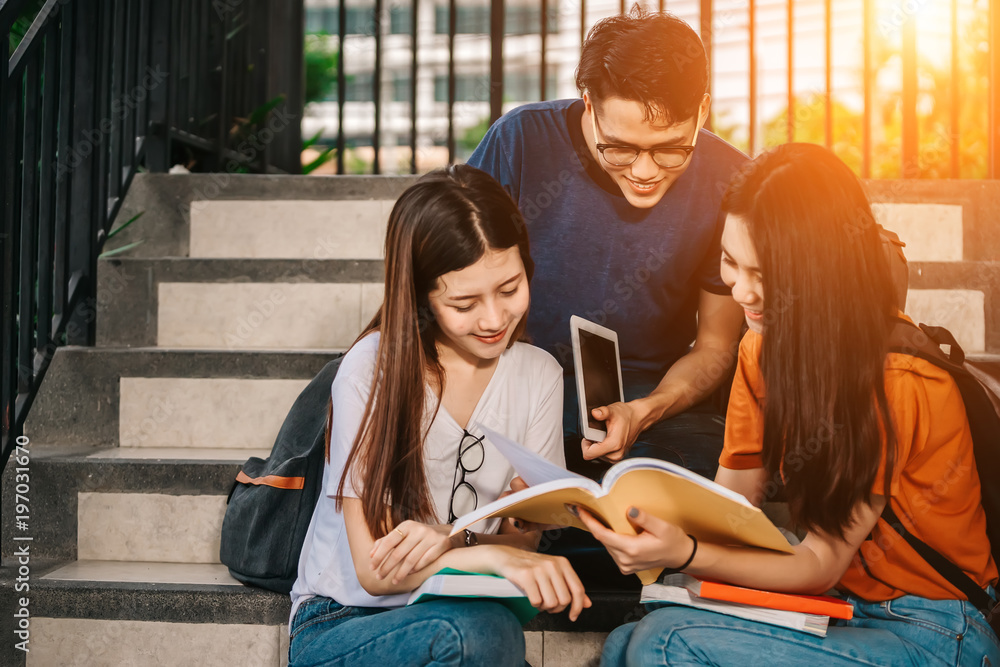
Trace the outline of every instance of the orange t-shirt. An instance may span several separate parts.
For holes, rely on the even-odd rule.
[[[922,359],[908,355],[891,353],[887,357],[885,371],[886,391],[898,443],[891,488],[892,503],[898,517],[914,517],[913,534],[957,565],[983,587],[997,582],[998,575],[986,533],[986,516],[981,504],[980,482],[974,459],[972,439],[960,391],[948,372]],[[931,599],[966,599],[963,595],[932,568],[880,517],[868,540],[864,542],[841,579],[840,587],[870,601],[887,600],[910,594]],[[765,395],[759,363],[762,337],[750,331],[741,342],[737,369],[727,413],[725,439],[720,465],[729,469],[742,470],[762,467],[763,419],[761,400]],[[884,455],[875,479],[874,494],[884,494]]]

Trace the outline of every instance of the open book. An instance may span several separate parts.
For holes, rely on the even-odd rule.
[[[445,568],[436,574],[431,576],[412,592],[407,604],[408,605],[449,597],[488,598],[493,599],[503,604],[514,613],[522,625],[528,622],[538,614],[537,608],[533,607],[523,591],[506,578],[496,575],[473,573],[451,568]]]
[[[792,546],[760,509],[754,506],[741,495],[679,466],[660,460],[645,458],[626,459],[616,464],[607,472],[602,484],[559,467],[489,428],[477,426],[508,460],[529,488],[499,499],[461,517],[454,523],[453,535],[483,520],[497,516],[518,518],[532,522],[586,528],[582,522],[568,511],[567,505],[577,505],[584,508],[617,533],[633,535],[637,534],[625,515],[632,505],[677,525],[703,542],[730,545],[744,545],[791,553]],[[659,575],[659,569],[638,573],[643,584],[653,583]]]
[[[784,594],[700,580],[689,575],[680,573],[667,576],[662,583],[649,584],[642,588],[641,603],[665,602],[687,606],[793,629],[820,636],[826,636],[830,618],[849,619],[853,617],[853,606],[845,601],[834,597]]]

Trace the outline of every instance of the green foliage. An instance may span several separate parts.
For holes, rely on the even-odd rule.
[[[310,33],[305,36],[305,50],[304,54],[305,72],[305,104],[322,100],[328,96],[335,86],[337,81],[337,67],[339,56],[338,50],[330,46],[330,39],[327,33]]]
[[[143,240],[138,241],[104,252],[98,257],[101,259],[106,259],[126,252],[142,244]],[[122,224],[108,233],[107,238],[108,241],[126,229],[144,215],[145,211],[141,211]]]
[[[28,3],[15,20],[11,28],[9,38],[9,52],[8,57],[14,53],[17,47],[23,39],[30,27],[33,21],[43,6],[46,0],[33,0]]]
[[[336,147],[324,147],[323,149],[315,159],[302,167],[302,174],[308,174],[334,158],[336,154]],[[323,131],[321,128],[314,136],[303,142],[302,151],[315,145],[322,146],[318,143]]]
[[[462,134],[457,143],[459,147],[470,153],[477,147],[490,127],[490,121],[489,117],[484,117],[479,123],[466,129]]]
[[[959,54],[959,161],[961,178],[985,178],[988,171],[989,56],[988,13],[980,2],[973,19],[963,26]],[[919,61],[920,89],[918,100],[918,154],[912,177],[928,179],[951,178],[951,87],[953,83],[950,66],[940,67],[923,56]],[[873,79],[876,83],[872,103],[872,151],[871,174],[872,178],[891,179],[902,177],[902,111],[901,84],[887,89],[885,81],[895,79],[900,66],[900,54],[876,36],[873,52]],[[861,111],[849,108],[834,98],[833,103],[833,151],[860,174],[863,157],[863,116]],[[823,95],[815,93],[797,98],[795,109],[795,141],[825,144],[825,108]],[[762,130],[764,147],[771,147],[787,142],[787,109],[764,123]]]

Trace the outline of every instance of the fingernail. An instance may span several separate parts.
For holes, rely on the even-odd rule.
[[[637,518],[639,514],[639,510],[637,508],[633,507],[629,509],[628,513],[629,517],[633,518]]]
[[[579,514],[578,509],[575,505],[567,504],[566,503],[565,508],[574,516],[579,518]]]

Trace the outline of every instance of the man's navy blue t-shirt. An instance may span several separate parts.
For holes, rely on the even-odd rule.
[[[507,113],[492,126],[467,163],[494,176],[512,196],[527,222],[535,268],[528,333],[533,343],[552,353],[568,372],[573,370],[569,318],[575,314],[617,331],[623,370],[663,373],[686,351],[696,335],[696,314],[700,288],[718,294],[730,293],[719,276],[721,232],[725,217],[720,212],[721,199],[735,171],[747,160],[746,156],[710,132],[702,130],[686,170],[652,209],[633,208],[610,177],[594,162],[581,131],[582,99],[526,104]]]

